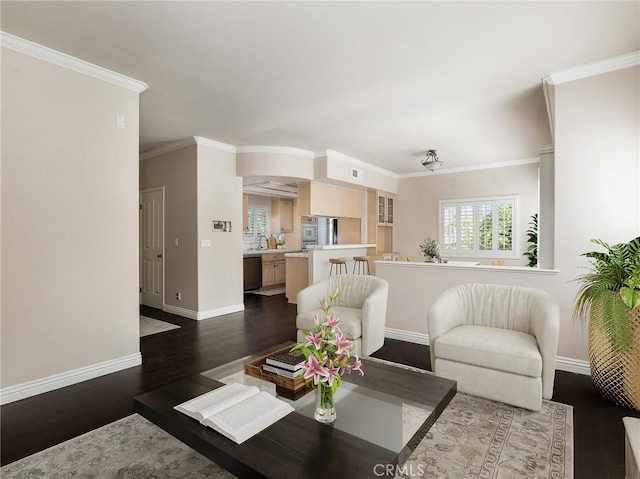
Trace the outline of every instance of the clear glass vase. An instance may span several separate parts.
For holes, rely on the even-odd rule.
[[[319,383],[315,390],[316,398],[316,407],[314,417],[316,421],[326,424],[333,424],[336,420],[336,413],[333,390],[327,383]]]

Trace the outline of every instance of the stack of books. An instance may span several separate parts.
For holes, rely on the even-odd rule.
[[[281,376],[293,379],[300,377],[304,371],[302,367],[305,362],[305,358],[302,352],[298,351],[291,352],[287,351],[280,352],[267,357],[263,366],[263,370],[277,374]]]

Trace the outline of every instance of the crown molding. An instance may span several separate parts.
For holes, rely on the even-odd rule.
[[[463,167],[439,169],[433,172],[427,171],[416,173],[403,174],[399,175],[399,179],[428,176],[456,173],[489,169],[516,166],[539,163],[539,158],[530,158],[526,159],[514,160],[509,161],[492,163]]]
[[[147,84],[141,81],[126,76],[52,49],[5,32],[0,32],[0,46],[62,67],[89,76],[96,78],[133,91],[137,93],[141,93],[149,88]]]
[[[597,75],[635,66],[640,65],[640,50],[623,55],[586,64],[581,66],[570,68],[553,73],[543,78],[542,82],[551,85],[555,85]]]
[[[218,149],[235,153],[236,151],[236,147],[232,145],[201,137],[195,136],[194,137],[190,137],[180,140],[140,153],[139,157],[140,161],[146,160],[158,156],[186,147],[196,145],[210,146]]]
[[[398,174],[382,168],[333,150],[327,149],[327,150],[316,152],[314,155],[315,158],[324,157],[330,158],[347,162],[352,164],[389,177],[396,179],[401,178]]]
[[[542,145],[544,146],[540,146],[539,151],[540,154],[543,154],[554,153],[554,145]]]
[[[228,144],[206,138],[201,137],[197,136],[193,136],[195,142],[199,145],[209,146],[221,150],[236,153],[238,149],[233,145]]]
[[[195,137],[189,137],[184,139],[169,143],[160,147],[155,148],[144,152],[139,154],[139,160],[141,161],[145,160],[168,153],[176,150],[190,146],[197,145]]]
[[[295,155],[302,156],[306,158],[314,158],[314,153],[311,151],[292,147],[272,146],[258,146],[260,145],[253,146],[240,146],[236,148],[236,153],[263,153],[286,154],[290,154]]]

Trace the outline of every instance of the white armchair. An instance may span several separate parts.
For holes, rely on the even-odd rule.
[[[362,356],[368,356],[383,346],[386,317],[388,286],[386,280],[378,277],[366,275],[335,275],[306,287],[298,293],[297,298],[298,315],[296,321],[298,342],[304,339],[300,329],[309,330],[314,326],[313,315],[317,314],[322,320],[323,314],[320,304],[321,298],[328,298],[337,288],[340,293],[339,305],[332,308],[338,318],[342,320],[341,330],[349,339],[353,339],[356,353]]]
[[[431,307],[428,316],[430,351],[432,367],[436,375],[456,380],[459,391],[511,404],[533,410],[540,410],[542,398],[551,399],[553,392],[559,325],[559,308],[557,302],[547,293],[538,289],[492,284],[464,284],[447,289]]]

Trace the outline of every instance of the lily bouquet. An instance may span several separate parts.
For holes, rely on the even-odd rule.
[[[342,382],[342,375],[346,372],[356,371],[363,375],[362,362],[354,352],[354,343],[344,335],[340,329],[341,321],[332,310],[332,305],[338,301],[340,294],[337,289],[329,297],[321,299],[321,308],[325,316],[323,320],[316,315],[313,316],[314,326],[311,330],[301,330],[306,340],[296,344],[291,351],[298,350],[302,351],[306,359],[303,376],[306,381],[315,385],[317,398],[315,418],[322,422],[335,422],[335,409],[333,397]]]

